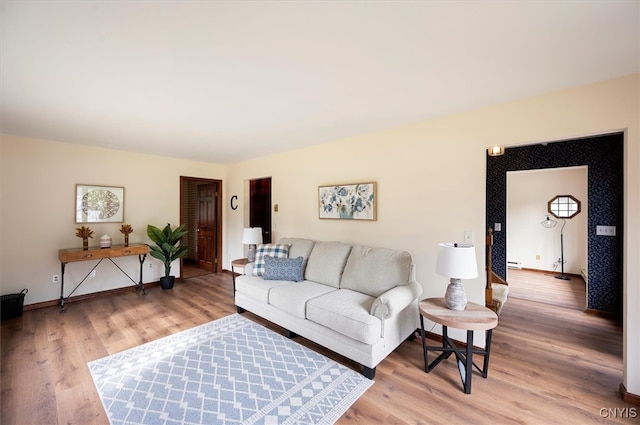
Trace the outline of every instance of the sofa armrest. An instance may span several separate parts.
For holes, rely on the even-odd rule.
[[[423,289],[421,285],[415,281],[411,281],[406,285],[399,285],[387,291],[378,297],[373,303],[371,309],[370,314],[382,320],[386,318],[392,317],[401,311],[422,294]]]
[[[251,263],[247,263],[244,267],[244,269],[243,271],[245,275],[253,275],[253,269],[255,265],[255,262],[249,262]]]

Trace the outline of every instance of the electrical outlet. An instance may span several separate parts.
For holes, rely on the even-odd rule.
[[[151,269],[153,268],[153,264],[152,262],[148,262],[148,268]]]
[[[60,282],[60,278],[59,275],[54,275],[56,274],[52,275],[52,283],[55,284],[56,284]]]

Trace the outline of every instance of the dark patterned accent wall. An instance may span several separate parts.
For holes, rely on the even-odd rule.
[[[502,223],[502,232],[494,232],[494,243],[492,251],[492,260],[495,272],[505,279],[507,258],[506,233],[508,224],[506,220],[507,190],[506,192],[507,172],[511,171],[583,166],[588,166],[588,204],[587,237],[588,277],[587,308],[622,315],[623,222],[624,192],[624,133],[617,133],[607,135],[550,143],[507,148],[504,155],[496,157],[487,156],[487,209],[486,213],[487,227],[494,227],[494,223]],[[616,237],[596,235],[596,229],[598,225],[616,226]]]

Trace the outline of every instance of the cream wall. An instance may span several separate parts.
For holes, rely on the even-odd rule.
[[[408,250],[417,265],[417,278],[424,288],[424,296],[442,296],[448,280],[434,273],[437,242],[462,240],[465,229],[474,233],[480,278],[464,281],[470,301],[483,303],[483,246],[485,226],[485,148],[495,144],[510,146],[565,139],[620,130],[626,131],[625,154],[624,315],[624,383],[629,393],[640,394],[640,246],[640,210],[639,75],[559,92],[346,139],[227,166],[56,143],[2,136],[0,178],[2,201],[0,216],[1,244],[0,282],[3,294],[30,287],[27,304],[58,298],[58,286],[50,284],[52,274],[60,271],[56,253],[60,247],[79,246],[73,219],[73,196],[75,183],[125,185],[125,218],[136,229],[131,241],[143,241],[146,223],[177,223],[179,216],[179,175],[223,179],[224,208],[224,267],[230,269],[230,260],[244,256],[241,236],[246,217],[246,183],[249,179],[272,176],[273,203],[279,205],[279,212],[273,214],[274,237],[299,236],[325,240],[338,240]],[[349,222],[318,219],[317,192],[318,185],[373,180],[378,184],[378,220],[374,222]],[[125,285],[106,270],[86,290],[102,290]],[[96,226],[96,236],[107,232],[117,236],[117,225]],[[145,271],[145,281],[157,280],[161,272],[158,263],[151,272]],[[238,194],[240,208],[231,211],[228,200]],[[137,269],[137,259],[131,259],[130,269]]]
[[[564,273],[580,274],[580,270],[587,267],[587,221],[588,213],[587,190],[587,167],[568,167],[554,169],[511,172],[507,173],[507,222],[507,261],[520,261],[524,268],[561,272],[561,266],[553,267],[561,255],[561,246],[560,233],[564,222],[548,213],[548,201],[559,195],[572,195],[581,202],[581,212],[566,222],[563,233],[564,257]],[[547,229],[540,225],[547,215],[557,222],[556,227]]]
[[[640,232],[639,217],[640,193],[638,187],[640,162],[639,137],[639,75],[628,77],[431,120],[371,134],[362,135],[272,156],[243,162],[231,166],[227,178],[227,196],[238,195],[241,206],[246,200],[245,186],[248,179],[272,176],[273,203],[279,205],[279,212],[273,214],[274,240],[288,235],[327,240],[336,240],[403,249],[410,252],[417,266],[417,278],[424,288],[423,297],[443,295],[448,279],[435,274],[436,244],[445,241],[461,241],[465,230],[474,232],[480,278],[463,282],[470,300],[483,304],[483,237],[485,229],[485,148],[497,144],[512,146],[560,140],[624,130],[626,134],[625,203],[624,339],[625,385],[629,393],[640,394],[640,295]],[[376,180],[378,188],[378,220],[373,222],[318,220],[317,189],[319,185],[365,181]],[[240,240],[247,207],[234,211],[227,209],[227,261],[245,255]]]
[[[135,232],[130,235],[130,243],[147,243],[146,226],[151,223],[162,228],[169,221],[174,227],[179,222],[180,175],[224,180],[227,166],[62,143],[27,139],[2,134],[1,143],[1,245],[1,269],[0,281],[3,294],[18,292],[23,288],[29,288],[24,304],[30,304],[57,299],[60,295],[60,284],[52,284],[52,274],[61,274],[58,253],[59,248],[81,247],[81,239],[75,237],[75,229],[81,225],[75,223],[74,208],[76,183],[87,184],[121,186],[125,188],[124,221],[131,224]],[[87,279],[74,295],[106,290],[131,285],[130,281],[107,260],[96,269],[96,277]],[[65,275],[65,297],[90,270],[93,262],[68,263]],[[111,235],[114,244],[123,242],[119,223],[88,224],[94,231],[94,237],[89,244],[97,247],[101,235]],[[164,273],[160,261],[148,256],[144,270],[144,282],[156,281]],[[139,264],[137,256],[118,258],[117,263],[137,281],[139,276]]]

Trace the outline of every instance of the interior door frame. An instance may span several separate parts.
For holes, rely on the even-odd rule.
[[[622,318],[623,310],[623,270],[624,256],[623,245],[624,225],[624,131],[608,133],[571,139],[543,142],[528,145],[508,147],[502,156],[492,157],[486,154],[486,227],[494,228],[494,223],[502,223],[502,231],[494,233],[494,244],[492,250],[492,262],[495,266],[494,270],[501,278],[506,278],[506,225],[506,183],[508,171],[541,169],[580,166],[588,166],[588,234],[587,242],[588,268],[587,311],[610,313]],[[617,226],[617,238],[608,238],[596,235],[596,226],[604,224]]]
[[[214,268],[214,273],[222,272],[222,261],[223,257],[222,248],[222,231],[223,211],[222,202],[223,198],[222,187],[222,180],[194,177],[180,176],[180,224],[184,223],[185,218],[183,212],[183,205],[184,207],[186,193],[184,191],[185,182],[202,183],[209,183],[213,184],[216,198],[214,217],[215,223],[215,236],[213,239],[215,253],[216,252]],[[182,278],[183,262],[184,258],[180,258],[180,278]],[[197,239],[197,235],[189,235],[191,236]]]
[[[532,170],[509,170],[506,172],[507,186],[507,191],[505,199],[506,205],[505,209],[507,218],[509,217],[509,177],[511,173],[535,171],[544,173],[545,172],[561,171],[571,169],[575,170],[579,169],[584,170],[584,174],[585,178],[583,182],[583,187],[585,194],[589,193],[589,182],[588,180],[589,168],[586,164],[581,166],[572,166],[549,168],[543,168]],[[585,237],[585,254],[587,254],[584,259],[588,270],[589,266],[589,258],[588,254],[589,250],[588,238],[588,194],[587,198],[581,198],[581,202],[585,205],[579,213],[586,215],[585,227],[582,229],[582,233]],[[583,306],[587,311],[588,305],[589,283],[587,278],[585,285],[584,291],[585,297],[585,305]],[[509,232],[513,226],[506,226],[507,219],[505,219],[505,240],[509,240]],[[505,242],[505,250],[506,258],[509,259],[509,246]],[[549,273],[559,274],[560,270],[539,270]],[[509,281],[509,268],[507,264],[505,273],[507,282]],[[573,274],[568,272],[564,274]],[[554,258],[558,258],[556,254]],[[532,185],[536,184],[534,181]],[[542,215],[549,215],[547,213]]]
[[[261,227],[263,235],[263,243],[271,243],[273,240],[272,226],[273,228],[272,205],[272,177],[264,177],[249,180],[249,218],[248,227]]]

